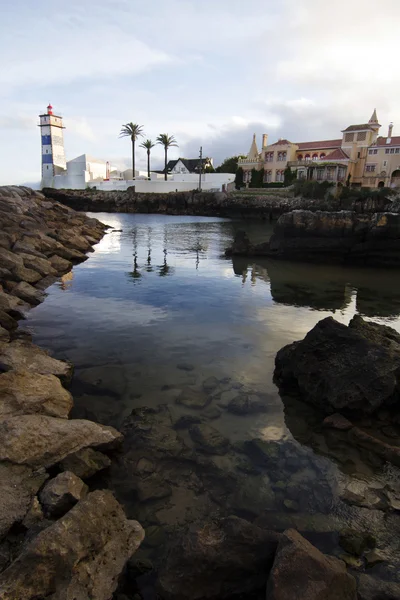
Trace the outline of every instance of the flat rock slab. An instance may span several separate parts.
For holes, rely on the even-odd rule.
[[[222,455],[226,454],[229,448],[229,440],[222,435],[217,429],[207,424],[198,424],[190,427],[189,432],[192,439],[197,449],[209,454],[213,454]]]
[[[85,448],[68,456],[60,462],[60,467],[65,471],[71,471],[77,476],[83,479],[89,478],[98,472],[110,466],[111,462],[110,458],[102,453],[91,448]]]
[[[15,340],[7,344],[0,343],[0,370],[26,370],[45,375],[54,375],[58,377],[65,383],[69,382],[72,376],[73,367],[69,363],[52,358],[46,351],[28,341],[20,340]]]
[[[138,522],[127,520],[122,508],[109,491],[95,491],[82,500],[63,517],[55,523],[37,535],[18,557],[0,576],[0,600],[33,600],[52,597],[56,600],[75,599],[110,600],[118,584],[118,578],[126,562],[134,553],[140,545],[144,537],[144,531]]]
[[[65,471],[49,481],[40,492],[39,497],[40,503],[44,509],[46,515],[52,517],[60,517],[70,510],[76,503],[87,495],[88,487],[81,479],[71,472]]]
[[[63,418],[68,418],[69,413],[73,405],[72,395],[68,391],[64,389],[58,377],[51,375],[44,375],[27,371],[10,371],[0,375],[0,417],[21,414],[41,414]]]
[[[101,449],[112,448],[118,445],[122,440],[122,435],[112,427],[108,427],[89,421],[76,419],[72,420],[61,419],[42,415],[23,415],[9,418],[0,424],[0,438],[2,442],[0,446],[0,460],[8,461],[17,464],[24,464],[36,467],[48,467],[59,462],[69,455],[84,448],[93,447]]]
[[[292,528],[284,532],[279,543],[274,562],[267,584],[267,600],[292,600],[296,598],[308,600],[357,600],[356,583],[355,579],[347,573],[345,564],[338,559],[323,554]]]

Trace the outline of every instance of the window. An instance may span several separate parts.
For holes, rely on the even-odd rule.
[[[335,168],[333,167],[328,167],[327,174],[327,179],[330,181],[334,180],[335,170]]]
[[[272,172],[270,171],[266,171],[264,174],[264,182],[269,183],[272,181]]]
[[[354,133],[346,133],[345,136],[345,142],[353,142],[354,140]]]
[[[400,148],[396,148],[395,151],[396,154],[400,153]]]
[[[301,154],[298,155],[298,159],[299,161],[303,160],[303,155]]]
[[[375,148],[373,151],[374,154],[377,154],[378,152],[377,148],[376,150]]]
[[[386,148],[385,150],[385,154],[389,154],[390,150],[391,149]]]
[[[389,162],[385,160],[384,162],[383,160],[383,166],[384,168],[387,167],[387,162]]]
[[[322,169],[317,169],[317,180],[319,181],[323,180],[324,170]]]
[[[365,141],[366,139],[366,133],[365,131],[363,132],[359,132],[357,135],[357,141]]]
[[[276,172],[276,176],[275,178],[276,182],[282,182],[284,179],[284,172],[280,170],[277,170]]]
[[[357,158],[360,158],[360,152],[357,153]]]
[[[286,161],[286,159],[287,153],[282,151],[283,152],[278,152],[277,157],[277,161]]]
[[[318,154],[314,153],[312,156],[312,160],[314,161],[318,160]]]
[[[312,160],[311,159],[310,154],[306,154],[305,156],[305,160],[308,161]]]
[[[273,162],[274,158],[274,152],[267,152],[265,155],[265,161],[268,162]]]
[[[373,154],[373,150],[371,148],[368,152],[369,155],[372,155]]]
[[[390,154],[394,154],[395,153],[395,149],[394,148],[390,148]]]
[[[366,165],[366,172],[374,172],[376,167],[376,165],[374,164],[372,165]]]
[[[325,153],[321,153],[320,158],[321,159],[325,158],[326,154]]]

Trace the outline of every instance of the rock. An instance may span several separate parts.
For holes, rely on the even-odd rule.
[[[189,372],[193,371],[195,369],[194,365],[193,365],[189,363],[180,363],[178,364],[177,365],[177,369]]]
[[[27,268],[24,266],[16,266],[13,271],[13,275],[17,281],[24,282],[31,284],[35,284],[40,280],[42,276],[35,270]]]
[[[207,378],[203,383],[203,388],[206,393],[210,393],[215,390],[218,386],[219,384],[219,380],[215,377],[214,376]]]
[[[60,466],[63,471],[70,471],[82,479],[86,479],[91,477],[96,473],[110,466],[112,461],[104,454],[91,448],[85,448],[77,452],[71,454],[61,461]]]
[[[72,267],[72,263],[68,260],[57,255],[52,255],[49,259],[51,265],[58,274],[63,274],[70,271]]]
[[[210,521],[200,525],[192,524],[186,533],[177,536],[171,542],[167,556],[160,570],[158,584],[160,596],[166,600],[227,600],[233,597],[251,597],[252,593],[261,590],[265,585],[268,569],[272,563],[280,535],[262,530],[248,522],[234,516],[214,522]]]
[[[214,454],[221,455],[226,454],[229,448],[229,440],[222,435],[218,430],[207,424],[199,424],[197,425],[193,425],[189,430],[190,435],[195,444],[196,448],[208,454]]]
[[[396,493],[394,493],[390,491],[386,491],[386,496],[388,500],[389,504],[392,509],[396,511],[400,511],[400,492]]]
[[[43,513],[42,508],[38,499],[36,495],[32,501],[31,505],[22,522],[23,526],[28,529],[35,526],[42,521],[44,517]]]
[[[73,401],[71,394],[66,390],[62,386],[59,379],[53,375],[44,375],[27,371],[10,371],[0,375],[0,417],[11,415],[24,414],[32,414],[36,413],[63,418],[67,418],[72,407]]]
[[[267,396],[262,397],[254,394],[242,394],[237,396],[232,400],[229,403],[227,407],[228,411],[234,414],[240,415],[255,414],[261,412],[265,412],[269,410],[268,400]]]
[[[26,302],[34,306],[39,304],[44,301],[45,296],[42,292],[24,281],[20,281],[12,290],[13,295],[17,296]]]
[[[285,507],[286,508],[290,511],[297,512],[299,512],[299,504],[294,500],[289,499],[285,499],[283,503]]]
[[[10,339],[10,335],[8,331],[4,328],[0,326],[0,342],[8,342]]]
[[[325,412],[342,412],[360,414],[372,414],[383,406],[393,404],[399,392],[397,369],[400,358],[400,335],[390,327],[365,322],[362,318],[356,315],[347,327],[330,317],[323,319],[308,333],[304,339],[284,347],[277,354],[275,364],[275,376],[283,388],[294,388],[299,391],[303,399]]]
[[[43,277],[51,275],[55,276],[57,272],[48,259],[42,258],[35,256],[35,257],[30,254],[20,253],[20,256],[23,260],[24,265],[26,269],[30,269],[35,271],[39,273]]]
[[[145,478],[137,481],[136,486],[138,498],[140,502],[146,502],[152,500],[159,499],[167,497],[171,495],[172,491],[169,485],[168,485],[160,479],[160,474],[154,473]]]
[[[0,246],[0,262],[1,266],[13,272],[16,267],[23,267],[23,261],[21,257],[6,249]]]
[[[5,329],[9,331],[16,329],[18,325],[17,321],[12,317],[4,311],[0,310],[0,326]]]
[[[357,427],[355,427],[350,431],[349,436],[350,440],[356,445],[362,448],[373,452],[379,456],[384,461],[390,462],[399,467],[400,467],[400,446],[396,446],[388,444],[377,438],[369,434]]]
[[[371,567],[379,563],[383,562],[388,559],[387,558],[385,554],[380,550],[375,548],[376,549],[371,550],[365,554],[365,558],[367,565]]]
[[[183,405],[189,408],[194,408],[198,409],[205,408],[211,402],[211,398],[201,391],[190,388],[185,388],[180,395],[176,400],[177,404]]]
[[[214,406],[210,406],[210,407],[204,410],[202,414],[205,418],[210,420],[214,420],[220,417],[222,413],[221,414],[221,410]]]
[[[10,313],[11,316],[18,318],[24,318],[30,307],[29,305],[24,302],[20,299],[11,294],[0,292],[0,310],[6,312]]]
[[[400,596],[400,584],[376,579],[370,575],[360,574],[358,581],[359,582],[358,589],[358,600],[399,600]]]
[[[154,548],[162,545],[165,541],[165,532],[160,526],[154,525],[149,527],[145,531],[145,538],[143,544],[146,546]]]
[[[357,556],[361,556],[365,550],[374,548],[376,543],[375,538],[371,534],[348,528],[343,530],[340,532],[339,541],[340,545],[344,550],[350,554]]]
[[[346,568],[343,562],[335,558],[323,554],[312,545],[293,529],[289,529],[283,533],[279,543],[274,562],[267,584],[267,600],[293,600],[297,598],[305,600],[357,600],[356,587],[356,580],[346,572]]]
[[[39,495],[40,502],[47,516],[55,518],[63,515],[71,509],[76,503],[87,495],[88,487],[81,479],[71,472],[65,471],[46,483]]]
[[[109,491],[95,491],[77,504],[63,517],[55,523],[39,533],[22,551],[18,557],[0,576],[0,600],[33,600],[50,597],[62,599],[74,599],[109,600],[118,586],[118,578],[126,562],[140,546],[144,536],[143,528],[137,522],[127,520],[121,507]]]
[[[20,340],[15,340],[7,344],[0,343],[0,369],[6,370],[27,371],[38,373],[44,375],[54,375],[61,379],[62,382],[68,383],[72,376],[72,366],[67,362],[54,359],[45,351],[28,341]]]
[[[382,490],[371,487],[367,482],[354,479],[346,483],[340,494],[341,499],[348,504],[373,509],[383,509],[386,507],[386,503],[383,498],[381,492]]]
[[[23,464],[35,467],[48,467],[59,462],[71,454],[84,448],[91,447],[101,449],[114,448],[122,442],[122,435],[112,427],[108,427],[88,421],[75,419],[71,420],[62,419],[40,415],[33,414],[13,417],[9,417],[0,424],[0,438],[2,442],[0,449],[0,460],[8,461],[17,464]]]
[[[337,557],[344,562],[349,568],[358,570],[363,568],[364,564],[363,560],[352,555],[345,554],[341,554]]]
[[[0,462],[0,540],[6,534],[13,524],[22,522],[30,509],[33,500],[36,494],[48,477],[43,469],[35,470],[28,466],[11,464],[6,462]]]
[[[335,413],[325,418],[323,422],[323,427],[341,430],[346,431],[352,428],[353,424],[347,419],[339,413]]]
[[[241,230],[236,232],[232,246],[226,250],[225,254],[228,256],[245,255],[253,254],[254,248],[251,244],[249,239],[245,231]]]

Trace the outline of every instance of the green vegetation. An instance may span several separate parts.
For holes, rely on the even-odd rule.
[[[242,155],[237,155],[239,156],[233,156],[225,159],[221,165],[216,168],[216,172],[221,173],[230,173],[234,174],[237,172],[238,168],[238,160],[246,157]]]
[[[240,167],[239,167],[236,172],[235,181],[235,188],[238,190],[242,187],[244,183],[243,178],[243,169]]]
[[[310,199],[324,199],[329,189],[334,185],[332,182],[324,181],[320,183],[316,181],[310,180],[296,180],[293,185],[294,189],[294,196],[301,196]]]
[[[325,199],[328,193],[330,193],[337,198],[344,200],[354,200],[352,201],[371,199],[386,198],[396,193],[392,188],[378,188],[358,187],[338,186],[335,190],[333,182],[326,181],[318,182],[314,180],[306,180],[296,180],[293,185],[294,195],[310,199]]]
[[[297,178],[297,171],[292,172],[292,171],[289,165],[285,168],[284,175],[284,186],[286,187],[292,185],[293,183]]]
[[[135,180],[135,145],[137,138],[143,136],[143,126],[131,122],[122,126],[119,137],[130,137],[132,144],[132,169],[133,171],[132,176]]]
[[[165,159],[165,163],[164,178],[166,182],[167,180],[167,175],[168,153],[168,149],[171,147],[178,147],[178,145],[174,137],[175,136],[170,136],[166,133],[159,135],[156,140],[158,145],[159,144],[164,147]]]
[[[149,139],[146,140],[139,146],[147,150],[147,164],[148,178],[150,181],[150,155],[151,149],[156,145]]]

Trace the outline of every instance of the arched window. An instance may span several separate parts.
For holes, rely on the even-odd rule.
[[[325,153],[321,153],[320,158],[321,159],[325,158],[326,154]]]
[[[303,155],[301,154],[298,155],[298,159],[299,161],[303,160]]]
[[[312,160],[314,161],[318,160],[318,154],[316,153],[315,152],[312,156]]]
[[[307,161],[311,160],[310,154],[306,154],[305,156],[305,160]]]

